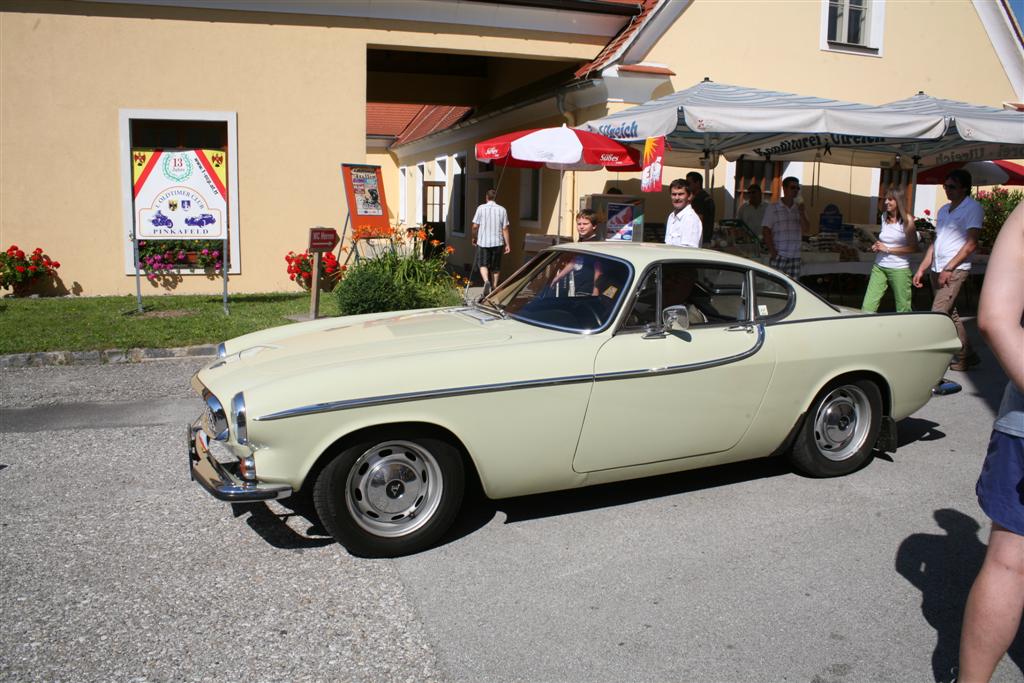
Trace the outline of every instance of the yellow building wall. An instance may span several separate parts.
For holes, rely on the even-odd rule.
[[[366,53],[368,46],[449,51],[453,46],[501,55],[537,56],[553,59],[586,59],[593,56],[604,40],[494,29],[482,40],[479,28],[346,19],[46,1],[5,4],[0,15],[0,242],[30,249],[39,246],[62,264],[60,275],[67,290],[84,295],[135,293],[135,277],[125,274],[122,163],[119,139],[119,109],[225,111],[237,114],[237,146],[228,152],[238,159],[238,194],[241,274],[230,276],[230,292],[290,291],[283,254],[306,247],[309,226],[341,226],[347,213],[339,168],[342,162],[368,162],[365,134]],[[144,281],[143,294],[219,292],[222,280],[188,275],[168,289]],[[389,169],[385,184],[389,201],[396,183]]]

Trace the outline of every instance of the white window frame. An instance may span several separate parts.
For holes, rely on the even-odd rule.
[[[819,49],[826,51],[877,57],[883,57],[885,14],[886,0],[867,0],[867,15],[864,28],[865,34],[865,42],[861,45],[850,44],[842,41],[828,41],[828,16],[830,0],[820,0],[821,6],[820,33]]]
[[[425,163],[421,162],[416,165],[415,190],[414,194],[415,198],[415,205],[413,214],[415,219],[415,225],[420,227],[423,223],[423,184],[426,179],[425,175],[426,171]]]
[[[398,213],[398,222],[402,225],[406,224],[408,215],[407,210],[408,189],[407,185],[408,179],[408,168],[402,165],[399,169],[399,182]]]
[[[469,220],[466,214],[467,208],[461,200],[456,207],[456,199],[454,195],[455,181],[455,176],[461,176],[464,197],[469,197],[469,179],[468,156],[464,151],[452,155],[451,170],[451,181],[447,192],[449,208],[446,226],[449,234],[454,236],[465,237],[467,232],[466,228],[469,224]],[[462,231],[455,231],[455,225],[456,210],[463,215]],[[464,162],[461,166],[459,162],[460,158]]]
[[[519,225],[526,228],[539,228],[542,203],[543,169],[520,169],[519,184]],[[531,191],[536,194],[537,216],[532,219],[524,219],[524,207],[529,207]],[[536,171],[536,181],[533,188],[527,181],[530,177],[531,171]]]
[[[222,112],[179,110],[141,109],[119,109],[119,131],[122,201],[122,220],[125,238],[123,248],[125,275],[134,275],[136,271],[133,240],[134,230],[133,179],[131,160],[131,121],[136,120],[170,120],[220,122],[227,124],[228,162],[229,274],[241,273],[237,158],[238,154],[237,133],[237,112]],[[201,273],[205,271],[196,269],[179,269],[184,273]]]

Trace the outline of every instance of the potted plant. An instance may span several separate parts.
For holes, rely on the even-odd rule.
[[[38,247],[31,252],[27,254],[16,245],[12,245],[4,252],[0,253],[0,287],[12,289],[14,296],[22,296],[26,294],[31,285],[39,279],[56,275],[56,270],[60,267],[60,263],[53,260]]]
[[[298,252],[290,251],[285,257],[289,279],[295,282],[303,289],[308,291],[311,287],[313,266],[313,254],[309,252]],[[343,276],[348,267],[340,264],[333,252],[324,252],[321,258],[320,289],[327,292],[332,291],[337,283]]]

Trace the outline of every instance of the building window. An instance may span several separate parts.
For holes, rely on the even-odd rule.
[[[466,183],[466,155],[457,155],[453,157],[451,196],[449,204],[449,222],[450,230],[453,235],[464,236],[466,231],[466,213],[469,208],[465,205],[467,200]]]
[[[822,0],[822,12],[821,49],[825,50],[877,56],[881,55],[885,0]]]
[[[541,174],[540,169],[520,169],[519,217],[519,222],[530,227],[537,227],[540,215],[540,186]]]
[[[407,221],[407,167],[399,167],[399,182],[398,213],[398,220],[400,224],[405,224]]]
[[[854,45],[866,45],[866,18],[868,10],[867,0],[829,0],[828,15],[828,41],[833,42],[839,42]]]
[[[426,180],[424,163],[420,163],[416,166],[415,189],[415,203],[414,224],[418,226],[423,224],[423,184]]]
[[[218,112],[166,110],[122,109],[119,113],[119,130],[122,178],[122,207],[124,243],[123,247],[125,275],[136,273],[134,254],[135,214],[133,185],[132,150],[136,148],[148,148],[169,150],[186,149],[211,149],[225,151],[227,171],[228,254],[229,274],[240,274],[239,221],[237,178],[237,118],[235,112]]]

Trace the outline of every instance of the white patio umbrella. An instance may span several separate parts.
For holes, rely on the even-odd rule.
[[[702,162],[706,170],[716,164],[720,155],[732,158],[744,154],[754,156],[766,149],[771,150],[760,155],[769,158],[787,158],[798,153],[820,154],[834,146],[897,139],[902,141],[939,138],[947,130],[944,118],[930,114],[883,109],[872,105],[717,83],[706,80],[689,88],[599,119],[584,123],[580,127],[624,142],[639,143],[648,137],[664,136],[671,150],[665,161],[673,165],[692,166]]]

